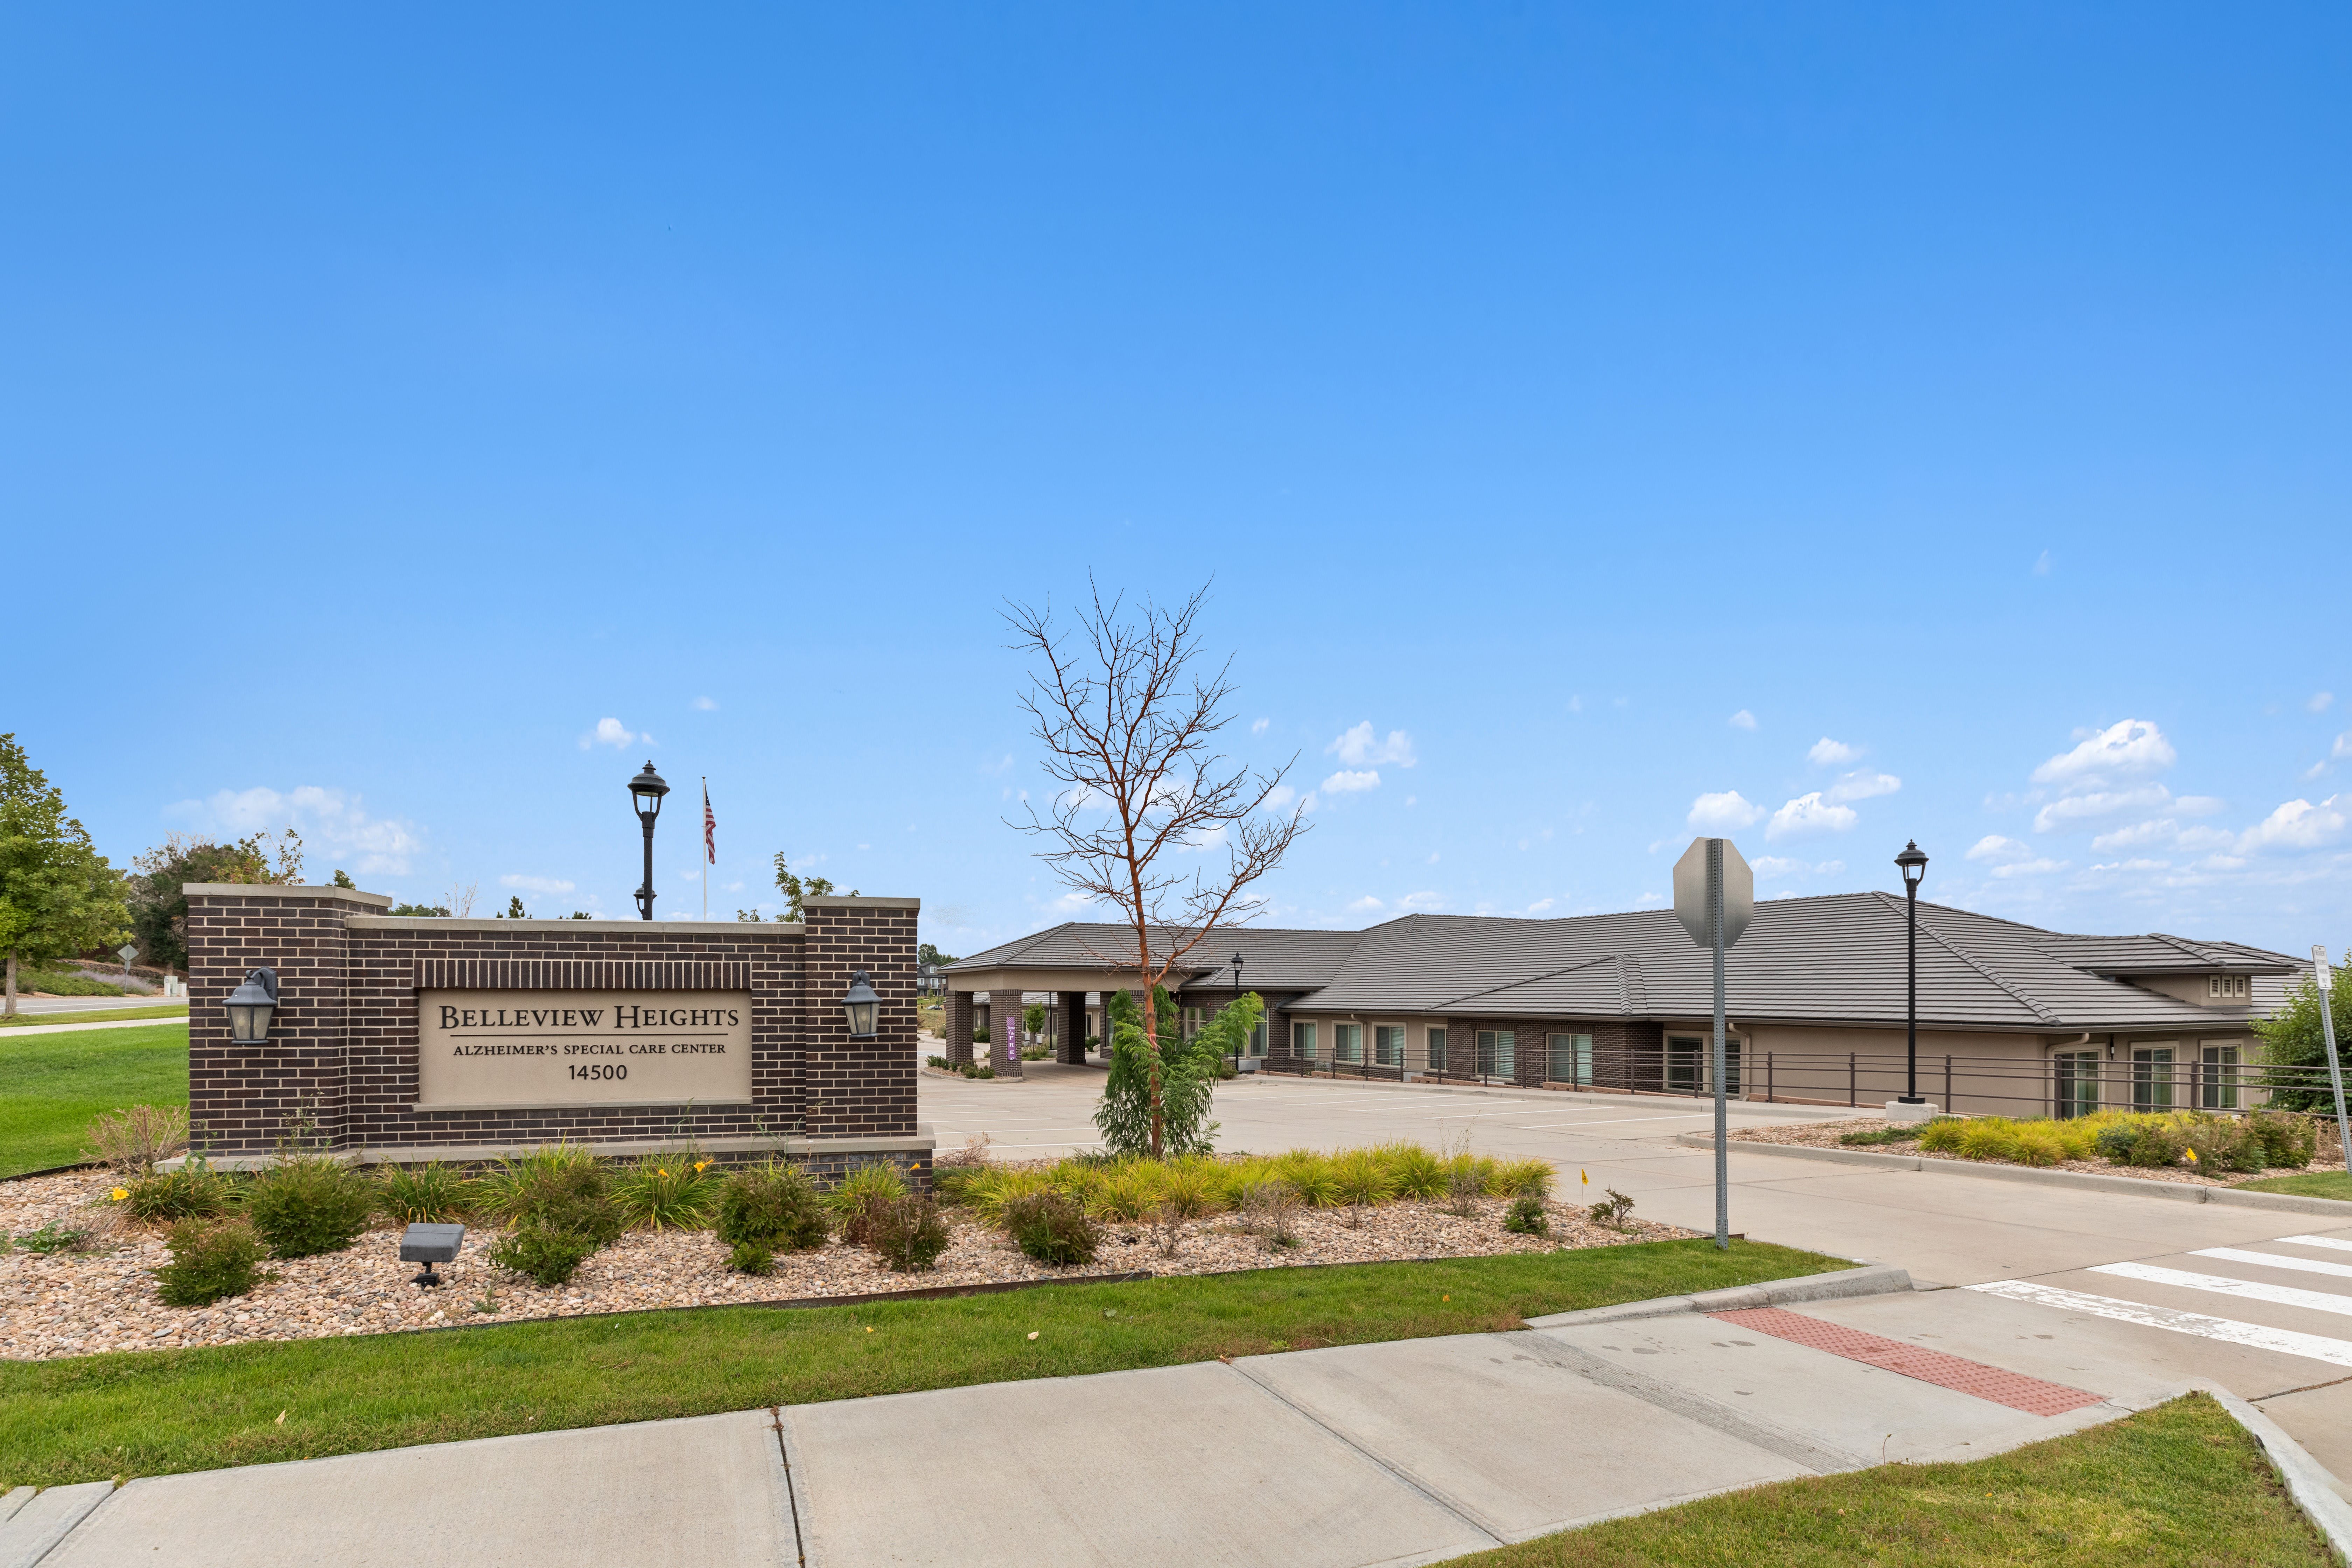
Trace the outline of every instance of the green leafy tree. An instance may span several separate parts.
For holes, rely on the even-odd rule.
[[[956,956],[944,954],[931,942],[925,942],[919,944],[918,956],[919,963],[934,967],[945,967],[960,961]]]
[[[2288,994],[2284,1005],[2267,1017],[2254,1021],[2252,1027],[2263,1042],[2260,1055],[2266,1065],[2317,1070],[2292,1073],[2288,1085],[2273,1089],[2270,1103],[2275,1109],[2333,1113],[2333,1091],[2324,1074],[2327,1058],[2321,1013],[2321,994],[2314,977],[2307,977]],[[2340,1066],[2352,1090],[2352,998],[2340,974],[2329,991]]]
[[[1113,1049],[1103,1096],[1094,1118],[1108,1152],[1118,1156],[1170,1155],[1212,1152],[1218,1123],[1208,1119],[1221,1061],[1255,1025],[1264,1006],[1254,993],[1225,1007],[1188,1043],[1176,1038],[1176,1009],[1163,988],[1150,1012],[1161,1028],[1157,1045],[1146,1045],[1140,1009],[1126,993],[1114,993],[1110,1006]]]
[[[357,885],[344,869],[339,868],[334,870],[331,885],[339,889],[352,889],[356,890]]]
[[[224,843],[204,836],[169,835],[164,844],[134,858],[133,871],[125,880],[125,898],[133,931],[150,963],[184,971],[188,960],[184,933],[188,906],[182,888],[188,883],[267,884],[299,881],[304,852],[299,836],[289,826],[274,837],[259,834]]]
[[[394,916],[436,918],[451,918],[452,910],[446,906],[430,906],[418,903],[404,902],[393,906],[386,913]]]
[[[775,883],[787,900],[786,910],[775,918],[779,922],[800,923],[804,918],[803,904],[804,898],[822,897],[834,893],[835,886],[829,879],[819,876],[803,878],[790,870],[785,854],[780,851],[774,856]]]
[[[0,735],[0,944],[5,947],[5,1015],[16,1015],[19,959],[41,960],[110,944],[128,932],[129,916],[121,894],[122,878],[94,847],[82,824],[67,814],[62,795],[28,759],[13,733]]]

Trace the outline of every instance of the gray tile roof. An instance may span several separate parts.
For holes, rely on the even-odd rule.
[[[1667,910],[1548,920],[1414,914],[1357,932],[1234,928],[1203,944],[1192,989],[1213,994],[1234,984],[1223,959],[1238,949],[1252,989],[1304,993],[1299,1010],[1370,1016],[1698,1018],[1711,1011],[1711,964]],[[1919,908],[1920,1019],[1939,1027],[2048,1032],[2168,1029],[2230,1031],[2276,1006],[2306,967],[2283,955],[2242,944],[2158,935],[2104,937],[2056,932],[1926,901]],[[1873,892],[1764,901],[1726,964],[1729,1012],[1736,1020],[1885,1026],[1905,1017],[1905,901]],[[1124,927],[1067,923],[962,961],[949,972],[1011,967],[1102,968],[1128,937]],[[2256,975],[2251,1006],[2201,1006],[2132,984],[2123,976],[2221,972]]]

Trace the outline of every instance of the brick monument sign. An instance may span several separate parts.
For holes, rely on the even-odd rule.
[[[927,1184],[933,1141],[916,1122],[916,899],[825,896],[805,900],[803,923],[452,919],[385,916],[391,898],[343,888],[286,885],[187,884],[192,1142],[219,1166],[259,1163],[290,1139],[369,1162],[481,1161],[564,1140],[617,1156],[693,1144],[723,1160],[782,1153],[826,1176],[875,1160],[897,1163]],[[279,992],[266,1039],[234,1041],[224,1003],[252,969],[274,969]],[[852,1038],[841,1002],[860,971],[881,1003],[874,1038]]]

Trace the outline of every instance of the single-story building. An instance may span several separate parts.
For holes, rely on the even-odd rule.
[[[1171,976],[1188,1035],[1245,988],[1267,1005],[1249,1065],[1280,1070],[1655,1093],[1710,1093],[1711,963],[1667,910],[1543,920],[1416,914],[1356,931],[1236,928],[1213,933]],[[1918,1084],[1921,1094],[1952,1110],[2071,1116],[2104,1107],[2243,1109],[2242,1072],[2254,1058],[2252,1022],[2279,1005],[2308,965],[2247,944],[2161,935],[2087,936],[2053,931],[1944,905],[1918,905]],[[1872,892],[1766,900],[1727,961],[1727,1089],[1745,1099],[1873,1106],[1903,1093],[1906,1084],[1905,900]],[[1060,1059],[1081,1062],[1103,991],[1117,988],[1124,927],[1066,922],[965,959],[947,969],[950,1048],[969,1052],[979,994],[1054,994],[1062,1015]]]

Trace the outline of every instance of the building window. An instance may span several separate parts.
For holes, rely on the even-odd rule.
[[[2209,999],[2245,999],[2250,994],[2250,979],[2241,975],[2209,975]]]
[[[1268,1034],[1268,1025],[1262,1019],[1253,1026],[1246,1053],[1253,1058],[1262,1058],[1265,1055]]]
[[[1446,1047],[1447,1032],[1445,1028],[1434,1026],[1427,1030],[1428,1069],[1434,1072],[1443,1072],[1446,1070]]]
[[[1181,1009],[1181,1038],[1189,1043],[1208,1022],[1209,1011],[1206,1007],[1187,1005]]]
[[[2200,1048],[2199,1102],[2200,1109],[2214,1110],[2234,1110],[2240,1109],[2241,1078],[2241,1048],[2236,1046],[2209,1046]]]
[[[1402,1067],[1404,1061],[1404,1030],[1402,1026],[1379,1026],[1374,1027],[1374,1063],[1381,1066]]]
[[[1710,1091],[1708,1067],[1712,1053],[1711,1037],[1667,1037],[1664,1088],[1669,1091],[1695,1095]],[[1727,1035],[1725,1047],[1725,1093],[1736,1096],[1741,1092],[1740,1040]]]
[[[1480,1077],[1516,1079],[1516,1048],[1515,1031],[1475,1031],[1476,1071]]]
[[[2053,1058],[2054,1084],[2054,1115],[2061,1120],[2095,1114],[2099,1109],[2099,1054],[2095,1049],[2058,1053]]]
[[[2135,1047],[2132,1052],[2133,1068],[2133,1110],[2138,1112],[2170,1111],[2175,1106],[2175,1050],[2171,1046]]]
[[[1334,1061],[1358,1064],[1362,1061],[1362,1026],[1353,1023],[1334,1023]]]
[[[1588,1034],[1553,1033],[1547,1036],[1549,1080],[1584,1086],[1591,1082],[1591,1037]]]
[[[1318,1058],[1317,1024],[1307,1021],[1296,1021],[1293,1025],[1292,1054],[1298,1058],[1311,1061]]]

